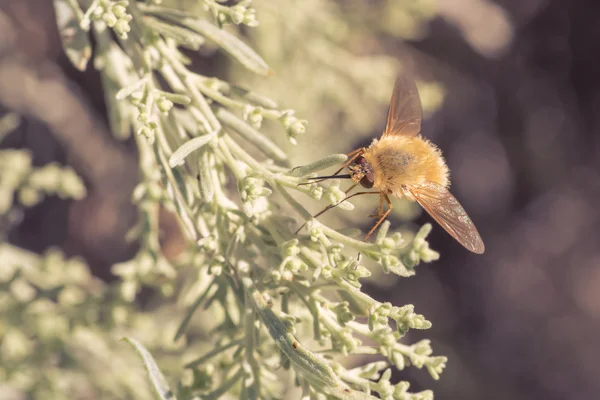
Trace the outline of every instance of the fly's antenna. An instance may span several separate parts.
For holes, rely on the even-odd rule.
[[[349,174],[345,174],[347,175],[340,175],[320,176],[316,177],[308,178],[309,182],[304,182],[297,185],[298,186],[307,185],[324,181],[328,179],[350,179],[353,177]]]

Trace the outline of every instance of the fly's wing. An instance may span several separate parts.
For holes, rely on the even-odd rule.
[[[450,192],[444,186],[430,182],[425,185],[410,187],[408,189],[414,198],[444,229],[462,245],[469,250],[480,255],[484,252],[485,248],[484,244],[475,226],[463,208]]]
[[[417,135],[421,131],[422,115],[422,109],[420,97],[415,82],[406,75],[402,75],[396,81],[389,108],[386,127],[382,137],[398,135],[412,137]]]

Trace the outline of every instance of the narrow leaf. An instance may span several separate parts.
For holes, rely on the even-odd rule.
[[[135,339],[128,337],[124,337],[122,340],[130,344],[136,351],[142,360],[147,371],[154,391],[157,396],[157,399],[164,400],[176,400],[176,398],[166,382],[166,380],[159,369],[153,357],[145,347]]]
[[[242,281],[248,292],[248,294],[254,303],[254,307],[271,336],[276,342],[281,351],[290,359],[296,370],[300,372],[305,379],[327,392],[337,389],[342,388],[342,383],[332,369],[325,361],[322,357],[312,352],[298,341],[289,331],[287,327],[275,313],[267,304],[262,295],[256,288],[250,278],[244,277]]]
[[[158,16],[162,17],[167,16],[171,16],[176,18],[180,18],[193,17],[193,14],[186,11],[174,8],[152,4],[148,4],[140,2],[137,6],[146,14]]]
[[[201,155],[199,165],[200,187],[204,201],[207,202],[211,202],[214,196],[214,185],[211,171],[210,158],[208,152],[204,151]]]
[[[278,104],[273,100],[267,97],[238,86],[231,85],[230,87],[231,93],[242,98],[247,101],[260,106],[267,108],[274,109],[278,107]]]
[[[191,102],[191,98],[188,96],[181,94],[167,92],[159,90],[156,90],[157,93],[176,104],[185,105],[189,104]]]
[[[69,60],[77,69],[81,71],[85,70],[91,56],[91,47],[88,34],[82,30],[75,10],[71,6],[67,0],[54,0],[54,4],[57,24],[59,30],[63,48]]]
[[[221,108],[216,113],[217,118],[225,125],[234,130],[264,153],[264,154],[273,159],[280,162],[283,162],[287,161],[287,154],[262,133],[251,126],[243,120],[239,118],[234,114],[225,109]]]
[[[197,359],[185,365],[186,368],[193,368],[199,365],[203,364],[211,358],[237,345],[244,343],[244,339],[239,339],[237,340],[233,340],[227,344],[220,347],[215,348]]]
[[[312,163],[303,166],[299,166],[294,168],[290,171],[289,175],[296,177],[302,177],[307,175],[330,167],[338,164],[342,163],[347,160],[347,156],[344,154],[333,154],[325,157]]]
[[[205,20],[188,18],[177,19],[169,15],[164,15],[165,18],[176,24],[180,24],[192,30],[197,32],[219,46],[227,52],[239,62],[251,71],[264,76],[274,75],[274,72],[256,52],[237,37],[227,31],[216,26]]]
[[[117,92],[116,97],[117,100],[122,100],[128,97],[136,91],[141,89],[147,82],[148,80],[148,76],[144,76],[143,78],[132,84],[128,86],[124,87]]]
[[[122,140],[126,139],[130,136],[132,128],[131,117],[129,110],[130,105],[128,103],[116,100],[116,94],[118,90],[117,83],[106,73],[102,73],[101,77],[105,91],[104,95],[108,113],[109,123],[111,131],[116,138]]]
[[[194,303],[190,306],[182,322],[178,328],[176,333],[174,337],[174,341],[176,341],[182,336],[190,322],[193,315],[201,304],[203,303],[211,289],[214,282],[213,280],[208,286],[206,290],[200,295],[198,297]]]
[[[173,168],[181,163],[185,157],[186,157],[192,152],[199,149],[211,141],[216,135],[216,130],[215,132],[194,138],[188,141],[182,145],[170,156],[169,161],[169,166]]]
[[[204,45],[205,39],[197,33],[185,28],[169,23],[164,22],[152,17],[144,17],[143,21],[145,22],[147,26],[155,32],[171,38],[183,46],[197,51],[203,43]]]

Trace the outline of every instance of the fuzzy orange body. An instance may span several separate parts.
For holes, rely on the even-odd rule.
[[[316,183],[334,177],[349,178],[355,183],[345,192],[346,194],[359,184],[366,189],[374,189],[374,191],[361,191],[348,196],[339,203],[333,204],[314,216],[315,218],[344,201],[358,195],[379,194],[379,205],[377,213],[373,216],[378,220],[366,236],[367,240],[390,213],[393,207],[389,195],[404,197],[417,202],[454,238],[471,252],[481,254],[485,251],[485,247],[477,230],[463,208],[449,191],[449,171],[441,152],[433,143],[421,137],[422,113],[421,103],[416,84],[405,76],[397,78],[389,107],[386,127],[380,139],[375,139],[368,148],[360,148],[348,154],[348,162],[332,175],[312,178]],[[343,177],[338,174],[346,167],[351,172]]]
[[[398,196],[407,196],[402,187],[415,187],[430,182],[434,182],[446,188],[449,186],[449,171],[441,152],[434,144],[418,135],[413,137],[399,136],[386,136],[380,139],[375,139],[362,155],[370,167],[373,175],[373,189]]]

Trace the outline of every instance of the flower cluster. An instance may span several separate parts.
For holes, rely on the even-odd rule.
[[[94,0],[83,16],[80,23],[81,28],[87,31],[93,21],[98,24],[97,29],[103,30],[105,26],[113,29],[121,39],[127,39],[128,33],[132,30],[129,23],[132,19],[132,15],[127,12],[128,0],[115,1],[109,0]]]
[[[214,0],[203,0],[204,2],[205,8],[211,12],[218,23],[222,25],[232,23],[238,25],[246,25],[252,27],[258,26],[259,23],[255,16],[256,10],[249,7],[253,0],[242,0],[231,6],[225,6],[220,4]]]
[[[64,198],[80,199],[86,196],[86,190],[82,181],[69,166],[61,166],[55,163],[51,163],[41,167],[34,167],[32,163],[32,154],[26,150],[5,149],[0,151],[0,215],[4,215],[12,208],[15,197],[24,207],[32,207],[41,202],[45,196],[54,195]]]

